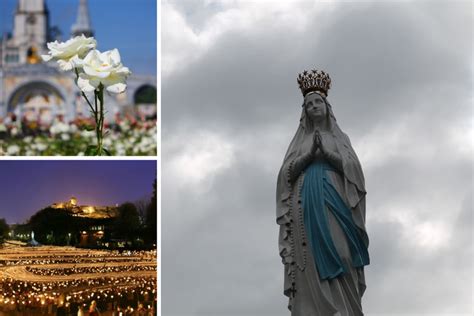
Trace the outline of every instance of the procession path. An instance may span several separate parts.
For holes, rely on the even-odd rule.
[[[95,250],[91,250],[69,247],[41,246],[43,247],[6,247],[0,250],[0,262],[6,262],[7,264],[0,264],[0,277],[9,278],[21,281],[38,282],[55,282],[70,281],[86,279],[134,277],[157,277],[157,270],[127,271],[92,272],[84,273],[75,273],[68,275],[41,275],[28,271],[26,267],[41,269],[53,269],[86,268],[98,268],[141,266],[145,267],[150,266],[156,266],[156,257],[152,256],[145,256],[133,253],[127,254],[123,254],[113,253],[109,251]]]

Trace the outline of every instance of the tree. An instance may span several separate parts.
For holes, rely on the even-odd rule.
[[[135,104],[156,104],[157,102],[157,91],[155,87],[148,85],[147,85],[140,87],[136,92],[134,98]]]
[[[4,243],[5,239],[7,239],[9,230],[9,227],[5,220],[6,219],[2,219],[4,218],[0,219],[0,245]]]
[[[35,239],[42,244],[67,245],[67,244],[74,245],[80,240],[80,235],[78,235],[80,231],[88,231],[91,226],[102,225],[106,225],[110,220],[106,219],[86,218],[88,217],[73,216],[69,210],[57,209],[50,207],[46,207],[36,213],[31,217],[26,225],[22,225],[27,232],[35,231]],[[70,233],[72,237],[68,237]]]
[[[125,238],[130,240],[134,238],[140,226],[139,214],[138,214],[136,206],[133,203],[127,202],[119,206],[118,211],[119,215],[114,222],[114,227],[115,237]]]
[[[146,234],[145,239],[147,243],[156,245],[157,241],[157,183],[156,178],[153,185],[153,194],[151,198],[150,204],[148,206],[146,216]]]
[[[67,242],[67,234],[72,231],[79,230],[77,226],[81,219],[79,218],[74,218],[66,211],[56,209],[49,207],[47,207],[34,214],[29,220],[28,225],[31,230],[35,232],[35,239],[39,242],[45,244],[52,244],[65,245]]]
[[[149,195],[148,195],[138,200],[134,203],[137,209],[138,215],[139,215],[140,223],[144,225],[146,221],[146,216],[148,208],[150,202],[150,198]]]

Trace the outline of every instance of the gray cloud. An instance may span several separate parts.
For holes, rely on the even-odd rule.
[[[341,127],[348,133],[364,167],[369,194],[367,208],[371,263],[366,272],[368,287],[363,303],[366,315],[444,315],[472,313],[472,188],[472,41],[472,4],[468,2],[410,2],[318,4],[297,1],[288,11],[271,11],[258,20],[261,8],[239,1],[206,1],[204,5],[183,1],[165,3],[163,13],[181,16],[186,23],[164,22],[163,65],[169,69],[162,81],[163,144],[162,249],[163,315],[288,315],[285,298],[282,293],[283,269],[278,254],[274,208],[276,177],[286,148],[297,127],[302,99],[296,84],[296,74],[306,68],[315,67],[326,69],[334,80],[329,98]],[[181,51],[186,58],[172,65],[169,52]]]

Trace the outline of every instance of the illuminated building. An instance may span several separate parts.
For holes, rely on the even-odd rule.
[[[73,216],[82,217],[101,219],[112,218],[116,217],[118,215],[117,206],[104,206],[82,205],[78,205],[78,201],[76,197],[72,197],[66,202],[60,202],[54,203],[49,207],[56,209],[61,209],[66,211]]]

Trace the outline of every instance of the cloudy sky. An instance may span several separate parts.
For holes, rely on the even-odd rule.
[[[329,72],[334,83],[328,95],[340,126],[350,137],[365,172],[367,191],[367,225],[370,241],[371,265],[366,268],[367,290],[362,300],[366,315],[472,315],[472,226],[473,158],[472,5],[470,1],[413,2],[376,1],[352,2],[207,0],[203,1],[164,1],[161,6],[162,42],[162,150],[163,184],[162,199],[162,296],[163,316],[199,315],[289,316],[283,294],[283,266],[278,255],[278,227],[275,222],[275,191],[277,174],[287,147],[297,128],[302,100],[296,81],[297,73],[315,67]]]

